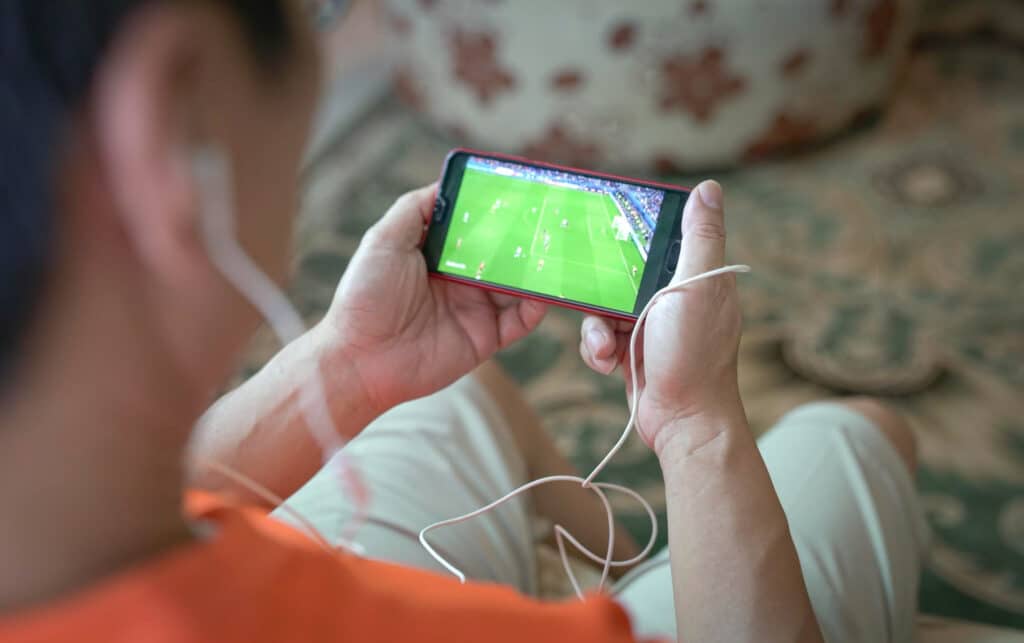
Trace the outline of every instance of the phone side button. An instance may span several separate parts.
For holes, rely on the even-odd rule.
[[[447,203],[445,198],[441,196],[438,196],[435,201],[433,212],[433,220],[439,224],[444,219]]]
[[[668,249],[664,266],[664,270],[670,273],[674,272],[680,255],[681,243],[679,240],[674,240]]]

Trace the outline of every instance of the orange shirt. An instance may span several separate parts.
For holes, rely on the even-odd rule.
[[[627,614],[607,596],[593,596],[584,602],[541,603],[498,585],[467,583],[421,570],[324,551],[304,535],[254,509],[234,508],[213,495],[192,493],[187,502],[190,514],[213,521],[219,529],[208,541],[196,542],[99,582],[73,596],[0,619],[0,642],[60,641],[147,642],[157,643],[232,642],[400,641],[436,642],[469,641],[532,643],[582,641],[595,643],[633,641]]]

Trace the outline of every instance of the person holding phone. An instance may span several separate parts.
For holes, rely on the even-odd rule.
[[[217,146],[231,168],[229,194],[241,245],[257,265],[280,282],[286,273],[298,168],[317,93],[318,54],[302,3],[294,0],[12,0],[0,6],[0,199],[0,589],[0,640],[207,641],[357,640],[628,641],[646,637],[733,641],[908,640],[923,538],[912,482],[914,444],[905,422],[870,399],[827,403],[796,409],[758,445],[749,434],[736,382],[739,306],[732,276],[702,282],[655,305],[645,328],[638,412],[643,440],[657,452],[665,474],[670,547],[620,580],[614,594],[556,603],[538,601],[531,520],[537,516],[560,522],[595,550],[605,541],[604,516],[591,494],[576,486],[551,487],[476,522],[438,534],[438,544],[469,573],[467,585],[440,574],[406,532],[479,504],[531,477],[570,470],[512,384],[488,358],[532,331],[545,315],[545,304],[429,277],[418,245],[437,190],[433,185],[405,194],[366,234],[323,320],[276,355],[258,374],[208,408],[237,365],[260,316],[218,271],[200,228],[210,202],[191,166],[192,150]],[[213,459],[258,481],[327,532],[351,509],[322,465],[297,404],[311,377],[323,384],[332,417],[370,491],[372,521],[357,538],[366,555],[324,551],[248,492],[200,463]],[[677,279],[719,266],[724,260],[723,196],[716,182],[704,182],[686,204]],[[627,322],[589,316],[583,323],[581,356],[600,373],[623,369]],[[620,528],[616,558],[628,557],[636,546]]]

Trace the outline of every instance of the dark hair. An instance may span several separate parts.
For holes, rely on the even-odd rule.
[[[126,16],[152,0],[3,0],[0,4],[0,377],[7,373],[41,294],[50,257],[55,215],[53,208],[55,154],[73,111],[82,103],[104,52]],[[223,6],[237,16],[258,63],[266,67],[277,64],[288,49],[290,32],[282,0],[207,0]]]

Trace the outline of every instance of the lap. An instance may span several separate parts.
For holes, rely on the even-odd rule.
[[[814,610],[827,641],[907,641],[913,638],[919,571],[926,540],[926,528],[917,500],[912,478],[893,447],[867,418],[835,403],[819,403],[798,408],[784,418],[759,441],[759,447],[788,520]],[[674,635],[675,628],[667,550],[625,577],[616,588],[619,598],[633,615],[639,633]]]
[[[510,434],[505,417],[480,382],[470,375],[436,394],[398,406],[376,420],[345,448],[345,455],[358,470],[369,493],[371,522],[363,527],[355,540],[369,557],[439,571],[444,571],[423,549],[415,535],[428,524],[474,510],[526,482],[526,466]],[[429,541],[471,579],[507,584],[529,594],[536,590],[536,564],[527,497],[522,496],[476,519],[432,532]],[[313,523],[327,538],[336,538],[353,508],[339,487],[336,475],[325,468],[286,501]],[[288,514],[277,511],[274,516],[288,522]]]
[[[815,613],[828,641],[904,641],[912,638],[920,562],[927,534],[912,480],[894,448],[868,419],[837,404],[806,405],[787,415],[758,444],[788,520]],[[345,449],[348,456],[360,470],[371,495],[371,521],[356,539],[370,557],[441,571],[414,537],[427,524],[476,509],[526,481],[526,467],[499,409],[481,384],[471,376],[434,395],[402,405],[379,418]],[[504,583],[531,594],[536,590],[536,565],[528,499],[523,497],[475,520],[431,533],[431,541],[472,579]],[[675,627],[667,549],[622,579],[614,590],[632,616],[639,635],[674,635]],[[329,537],[336,537],[352,509],[331,473],[323,470],[287,501]]]

